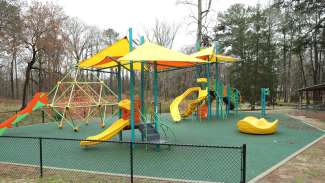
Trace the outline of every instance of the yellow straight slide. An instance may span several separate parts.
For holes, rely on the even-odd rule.
[[[184,93],[179,96],[175,98],[170,106],[170,111],[172,118],[175,122],[179,122],[182,118],[182,117],[186,117],[192,114],[192,113],[196,108],[196,106],[200,103],[206,98],[207,94],[207,90],[201,90],[201,88],[199,87],[194,87],[187,89]],[[199,97],[196,99],[191,101],[187,108],[183,114],[180,114],[179,108],[179,104],[189,95],[194,92],[198,92],[199,93]]]
[[[100,141],[104,141],[112,139],[113,137],[121,131],[123,130],[123,128],[129,125],[129,120],[121,119],[119,119],[116,121],[110,126],[105,130],[97,135],[88,137],[84,140],[80,142],[80,146],[84,146],[95,145],[101,143]],[[93,141],[86,141],[88,140],[95,140]]]

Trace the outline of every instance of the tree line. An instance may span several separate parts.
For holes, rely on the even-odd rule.
[[[192,8],[198,12],[189,15],[191,22],[197,25],[196,35],[198,44],[191,47],[185,47],[181,50],[186,53],[193,53],[198,45],[201,47],[212,46],[217,40],[220,53],[239,56],[241,61],[234,64],[221,64],[221,77],[224,83],[239,89],[244,99],[253,105],[259,102],[261,86],[271,88],[272,97],[288,102],[294,102],[298,99],[296,89],[324,82],[325,78],[325,63],[324,59],[325,33],[324,29],[325,23],[325,3],[321,1],[299,0],[275,0],[266,5],[247,6],[242,4],[234,4],[225,11],[218,14],[216,18],[209,15],[216,4],[210,0],[184,0],[177,1],[176,5]],[[26,101],[37,91],[49,91],[64,74],[82,60],[96,53],[125,35],[121,35],[112,28],[102,29],[92,25],[88,25],[77,18],[67,16],[61,7],[50,2],[32,1],[28,5],[18,0],[0,0],[0,81],[1,87],[0,96],[22,100],[22,106],[26,105]],[[204,69],[197,73],[194,68],[177,72],[171,72],[161,73],[159,77],[160,97],[167,99],[176,96],[188,87],[196,85],[195,78],[204,76]],[[171,49],[180,25],[156,19],[155,24],[152,28],[145,28],[144,33],[146,39]],[[97,74],[104,80],[116,91],[117,83],[115,74],[104,74],[89,72],[84,72],[85,77],[92,79],[92,74]],[[129,78],[126,70],[123,70],[123,89],[127,93],[129,85]],[[146,87],[149,93],[151,87],[150,74],[146,74]],[[211,67],[211,76],[216,73],[215,67]],[[139,74],[137,74],[136,87],[139,82]]]
[[[297,89],[325,82],[325,62],[324,58],[325,34],[325,1],[295,0],[276,0],[263,8],[258,4],[252,7],[237,4],[230,7],[227,11],[220,13],[217,19],[217,24],[214,29],[214,39],[220,41],[223,47],[231,46],[230,52],[241,57],[242,61],[229,67],[229,74],[235,86],[239,88],[241,92],[247,99],[252,104],[259,100],[259,89],[262,87],[269,87],[273,96],[283,100],[283,102],[294,102],[298,100],[298,96]]]

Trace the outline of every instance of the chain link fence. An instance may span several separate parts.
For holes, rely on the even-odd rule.
[[[171,144],[135,143],[130,142],[110,141],[101,141],[102,143],[96,146],[83,148],[79,147],[80,139],[46,138],[36,137],[0,136],[0,142],[1,146],[0,151],[0,181],[11,182],[19,179],[25,182],[36,182],[40,180],[47,182],[180,182],[246,182],[246,145],[236,147],[220,146],[211,146]]]
[[[47,114],[42,110],[36,110],[38,111],[33,111],[33,115],[27,115],[24,119],[23,121],[22,121],[15,125],[18,126],[24,126],[34,124],[44,123],[48,121],[54,120],[52,118],[51,120]],[[4,121],[17,114],[20,110],[12,110],[8,111],[0,111],[0,123]]]

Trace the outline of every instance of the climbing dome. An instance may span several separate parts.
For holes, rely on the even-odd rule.
[[[79,127],[81,123],[87,124],[91,121],[95,121],[98,120],[100,126],[103,127],[105,126],[105,120],[107,116],[107,111],[110,106],[118,105],[118,99],[116,94],[106,85],[104,81],[100,80],[98,77],[93,75],[91,80],[86,79],[85,75],[79,70],[75,70],[67,74],[62,80],[57,82],[57,84],[49,94],[49,101],[47,113],[58,122],[58,127],[63,128],[65,123],[72,127],[75,131],[79,131]]]

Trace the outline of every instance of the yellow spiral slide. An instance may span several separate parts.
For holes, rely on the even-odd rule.
[[[170,106],[170,111],[172,118],[175,122],[177,122],[181,121],[182,118],[185,118],[191,115],[194,110],[195,112],[197,104],[198,105],[201,104],[202,101],[206,99],[208,93],[207,89],[203,90],[199,87],[192,87],[188,89],[184,92],[184,93],[174,99]],[[198,98],[191,101],[187,106],[186,110],[181,114],[179,108],[180,103],[188,96],[194,92],[198,92],[199,93]]]

